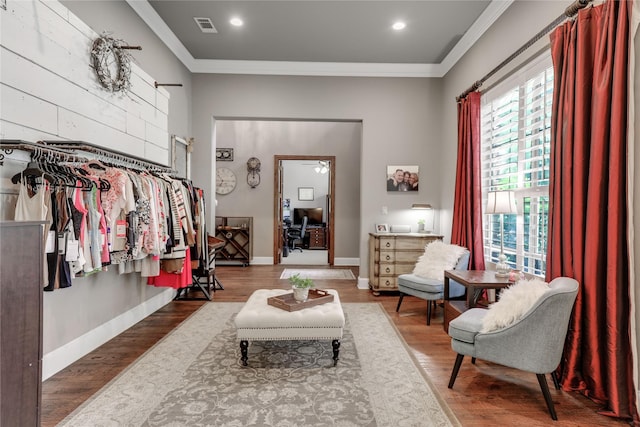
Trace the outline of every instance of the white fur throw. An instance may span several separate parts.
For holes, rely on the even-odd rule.
[[[500,329],[506,328],[520,319],[539,299],[549,288],[548,284],[540,279],[535,278],[528,280],[521,280],[505,289],[500,294],[499,300],[489,306],[489,311],[483,320],[483,326],[480,332],[489,332]]]
[[[423,254],[418,260],[413,270],[413,274],[424,278],[444,281],[444,271],[453,269],[456,265],[460,257],[466,252],[465,248],[456,245],[443,243],[442,241],[436,240],[427,245]]]

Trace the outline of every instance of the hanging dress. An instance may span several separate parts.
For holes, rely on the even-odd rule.
[[[46,221],[48,213],[47,203],[48,185],[43,176],[39,178],[42,183],[33,195],[29,195],[29,186],[23,174],[20,181],[18,198],[16,204],[14,219],[17,221]],[[48,281],[48,271],[47,267],[46,256],[43,256],[43,276],[42,281],[43,287]],[[43,244],[46,244],[50,223],[44,227]]]

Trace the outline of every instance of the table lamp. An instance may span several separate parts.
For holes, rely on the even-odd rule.
[[[513,214],[517,213],[517,209],[515,201],[515,193],[512,191],[497,191],[493,192],[489,192],[486,211],[487,214],[500,214],[500,253],[496,267],[496,277],[508,277],[510,268],[506,262],[507,258],[504,252],[504,241],[503,237],[504,233],[504,214]]]
[[[431,210],[433,209],[431,205],[427,203],[413,203],[411,209],[416,210]],[[420,233],[424,233],[428,231],[425,228],[426,218],[421,218],[418,222],[418,232]],[[434,227],[429,227],[432,228]]]

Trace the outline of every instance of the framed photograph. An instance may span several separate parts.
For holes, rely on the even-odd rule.
[[[388,165],[386,172],[386,183],[388,192],[411,192],[419,190],[419,166],[415,165]]]
[[[389,231],[389,225],[387,224],[376,224],[375,227],[375,231],[378,233],[388,233]]]
[[[303,201],[313,201],[314,199],[314,188],[312,187],[299,187],[298,190],[298,200]]]

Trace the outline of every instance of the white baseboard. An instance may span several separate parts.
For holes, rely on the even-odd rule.
[[[358,277],[358,282],[357,287],[358,289],[367,290],[369,289],[369,283],[368,278]]]
[[[253,265],[272,265],[274,264],[273,259],[273,257],[254,257],[253,259],[252,257],[250,264]]]
[[[360,258],[334,258],[334,265],[337,266],[359,266],[360,262]]]
[[[359,258],[334,258],[334,266],[359,266],[360,260]],[[251,259],[250,265],[274,265],[273,257],[255,257]],[[218,265],[224,265],[223,263]]]
[[[66,367],[129,328],[149,315],[171,302],[175,294],[174,289],[167,289],[167,290],[153,297],[134,308],[114,318],[108,322],[90,331],[70,342],[44,355],[42,363],[42,380],[44,381]]]

